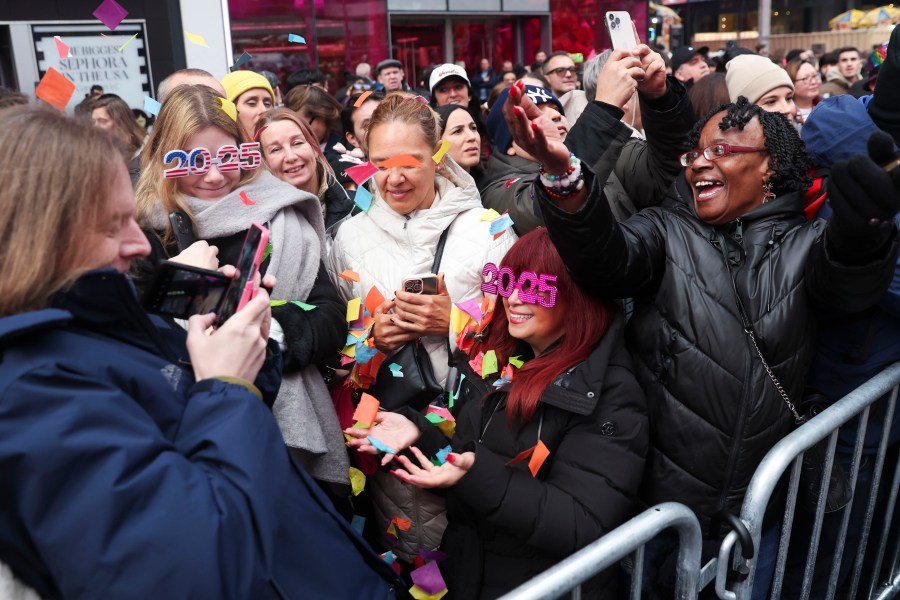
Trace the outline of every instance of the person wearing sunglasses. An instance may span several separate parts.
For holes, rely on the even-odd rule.
[[[578,69],[574,62],[567,52],[559,51],[551,54],[545,62],[543,68],[543,73],[550,83],[551,91],[558,97],[577,88],[578,77]]]
[[[765,454],[796,426],[807,372],[813,357],[816,320],[826,310],[864,311],[880,300],[893,275],[900,237],[893,219],[900,208],[900,169],[889,175],[880,165],[892,160],[893,148],[873,137],[867,155],[834,164],[830,189],[833,219],[807,221],[803,210],[811,163],[795,127],[780,114],[766,111],[743,97],[715,109],[691,132],[691,150],[680,157],[686,171],[677,178],[664,207],[648,207],[620,224],[615,219],[588,162],[581,162],[566,148],[526,97],[516,89],[504,110],[516,141],[543,165],[535,191],[548,232],[574,279],[590,293],[603,297],[634,298],[634,310],[625,336],[650,407],[651,442],[641,499],[649,506],[668,501],[684,503],[698,515],[708,548],[716,548],[727,530],[711,523],[718,512],[739,513],[749,481]],[[774,513],[763,525],[753,598],[766,598],[773,571],[780,526]],[[644,578],[657,586],[670,578],[659,570],[678,543],[661,540],[645,548]]]

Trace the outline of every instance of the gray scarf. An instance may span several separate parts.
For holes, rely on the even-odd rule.
[[[200,240],[232,235],[247,230],[252,220],[269,227],[272,249],[267,273],[277,277],[272,299],[305,301],[313,287],[324,252],[324,223],[319,199],[314,195],[297,189],[263,171],[257,178],[217,201],[208,201],[190,197],[184,197],[194,215]],[[293,456],[317,479],[330,482],[349,484],[349,464],[343,436],[329,392],[317,368],[312,364],[300,371],[285,373],[273,410],[285,441]],[[160,203],[151,218],[151,225],[158,230],[166,229],[167,217]],[[241,191],[255,204],[247,205],[240,196]]]

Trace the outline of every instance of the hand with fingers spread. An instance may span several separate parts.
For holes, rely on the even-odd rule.
[[[377,349],[385,353],[396,350],[408,342],[418,339],[421,335],[403,328],[396,323],[396,316],[393,312],[395,305],[395,300],[386,300],[376,308],[372,318],[376,319],[371,333]]]
[[[219,268],[218,253],[218,247],[212,246],[205,240],[201,240],[194,243],[177,255],[169,259],[174,262],[187,265],[211,270],[215,270]]]
[[[216,314],[195,315],[189,319],[187,347],[197,381],[208,378],[221,376],[234,377],[250,381],[254,381],[266,357],[267,335],[263,336],[263,328],[267,329],[271,318],[268,293],[264,289],[260,289],[256,296],[221,327],[210,334],[206,333],[216,319]]]
[[[448,336],[452,303],[446,287],[443,274],[438,274],[438,289],[437,294],[418,294],[397,290],[394,302],[394,311],[393,324],[405,331],[414,334],[418,337],[427,335],[440,336]]]
[[[510,88],[508,98],[503,107],[503,114],[515,142],[538,161],[549,174],[564,174],[569,167],[570,154],[568,148],[564,145],[556,125],[549,116],[538,108],[524,92],[524,83],[520,80]]]
[[[666,92],[667,88],[667,80],[665,63],[661,55],[654,51],[644,44],[640,44],[631,50],[632,55],[640,60],[640,64],[643,74],[637,81],[637,90],[642,94],[651,99],[661,98]]]
[[[400,414],[387,411],[381,411],[376,414],[375,426],[368,428],[347,428],[342,431],[354,439],[347,442],[348,446],[355,448],[361,452],[372,454],[379,454],[378,450],[368,442],[368,436],[373,436],[383,443],[389,448],[398,452],[406,449],[419,438],[420,433],[416,425],[404,416]],[[395,454],[389,453],[382,458],[380,465],[384,466],[394,459]]]
[[[457,484],[474,464],[476,456],[474,452],[454,453],[447,454],[447,462],[437,467],[417,448],[413,446],[410,450],[418,460],[419,466],[404,456],[399,455],[394,458],[405,468],[392,470],[391,473],[403,481],[421,488],[445,488]]]
[[[631,51],[623,50],[614,50],[611,54],[601,70],[597,78],[596,95],[594,99],[621,108],[632,98],[638,86],[638,79],[645,77],[640,58],[633,55]]]

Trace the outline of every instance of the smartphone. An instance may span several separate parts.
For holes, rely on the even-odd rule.
[[[193,223],[187,214],[182,211],[174,211],[169,213],[168,217],[179,252],[183,251],[197,241],[197,238],[193,228]]]
[[[410,293],[432,295],[437,294],[438,286],[438,280],[436,276],[432,275],[422,275],[403,280],[402,290]]]
[[[184,319],[197,314],[205,314],[218,311],[226,292],[232,280],[221,273],[170,261],[162,261],[158,266],[150,285],[145,291],[141,300],[145,310],[152,313]]]
[[[626,50],[630,50],[639,44],[635,34],[635,29],[630,14],[626,11],[608,11],[606,14],[605,22],[610,38],[612,47],[615,51],[619,49]]]
[[[258,286],[254,279],[256,274],[259,270],[269,239],[269,230],[258,223],[252,223],[245,238],[236,267],[239,274],[229,287],[219,311],[216,326],[220,326],[238,311],[244,307],[256,294]]]

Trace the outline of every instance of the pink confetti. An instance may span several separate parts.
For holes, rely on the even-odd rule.
[[[436,561],[432,561],[417,569],[411,572],[410,576],[415,585],[430,595],[434,595],[446,589],[447,586],[442,576]]]
[[[63,42],[60,36],[54,36],[55,41],[60,59],[65,59],[69,58],[70,49],[68,45]]]
[[[366,163],[345,169],[345,173],[359,186],[361,186],[378,172],[378,169],[369,160]]]
[[[128,15],[128,11],[125,9],[114,0],[104,0],[95,10],[92,14],[111,30],[115,30],[124,18]]]
[[[482,311],[479,302],[474,299],[470,299],[456,304],[456,306],[474,319],[478,323],[480,323],[482,316]]]

